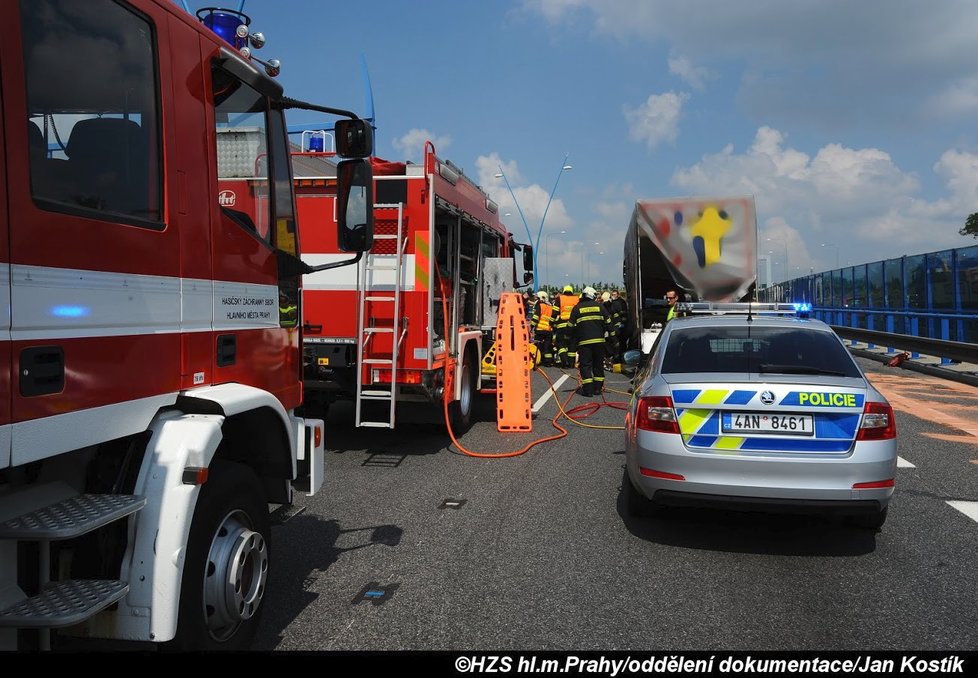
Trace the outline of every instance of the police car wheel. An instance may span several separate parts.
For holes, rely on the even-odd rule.
[[[882,527],[886,520],[888,511],[888,507],[878,512],[853,516],[852,523],[858,527],[873,530],[878,530]]]
[[[241,464],[218,460],[211,464],[208,480],[201,488],[190,531],[182,579],[177,634],[167,649],[182,651],[217,650],[237,651],[249,648],[260,621],[269,568],[270,528],[268,508],[259,479],[251,468]]]
[[[640,491],[635,488],[628,476],[627,470],[622,481],[622,491],[624,495],[626,510],[629,516],[636,517],[654,517],[662,514],[662,506],[646,498]]]

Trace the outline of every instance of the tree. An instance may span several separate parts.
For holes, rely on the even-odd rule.
[[[959,230],[959,234],[963,236],[968,235],[978,238],[978,213],[973,213],[967,217],[964,227]]]

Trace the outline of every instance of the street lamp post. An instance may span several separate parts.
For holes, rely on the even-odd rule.
[[[529,242],[533,247],[533,273],[535,290],[539,290],[538,259],[540,241],[546,217],[557,188],[561,176],[564,171],[574,169],[567,162],[569,152],[565,157],[547,201],[535,239],[532,235],[524,214],[501,165],[497,165],[499,172],[495,176],[499,178],[503,178],[524,224],[528,236]]]
[[[837,270],[839,267],[839,248],[837,244],[831,243],[821,243],[821,247],[835,247],[835,258],[836,262],[835,267]]]
[[[783,244],[784,248],[784,258],[782,262],[782,274],[785,280],[789,279],[788,278],[789,263],[788,260],[788,251],[786,239],[782,238],[770,238],[770,237],[765,239],[768,241],[779,241]]]
[[[552,280],[549,274],[549,239],[554,233],[549,233],[544,237],[545,261],[545,266],[546,274],[548,281],[552,283]],[[561,230],[558,234],[566,234],[566,230]]]

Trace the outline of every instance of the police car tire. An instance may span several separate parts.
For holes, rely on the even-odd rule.
[[[887,507],[876,513],[864,514],[853,517],[853,523],[859,527],[872,530],[880,530],[886,521],[888,511]]]
[[[637,489],[633,485],[626,471],[622,489],[625,501],[625,507],[628,514],[633,517],[653,517],[662,514],[662,507],[658,504],[648,499]]]
[[[253,470],[243,464],[220,460],[211,463],[208,480],[201,487],[189,535],[181,586],[178,626],[175,638],[164,649],[171,651],[239,651],[251,648],[251,642],[257,630],[264,607],[264,590],[259,591],[257,609],[249,618],[239,620],[233,627],[221,630],[216,634],[209,628],[206,607],[205,581],[215,569],[209,561],[213,553],[228,551],[214,548],[231,516],[239,527],[245,524],[264,541],[264,548],[270,550],[270,521],[268,507],[260,481]]]

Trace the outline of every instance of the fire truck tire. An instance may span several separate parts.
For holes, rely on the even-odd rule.
[[[249,650],[260,620],[268,574],[270,542],[270,525],[268,508],[259,479],[251,468],[241,464],[219,460],[211,463],[208,480],[201,489],[190,531],[182,580],[177,633],[168,650]]]
[[[453,432],[457,434],[465,432],[470,427],[475,394],[475,386],[476,382],[471,350],[465,353],[465,359],[459,371],[460,393],[459,400],[452,402],[449,406],[449,413]]]

